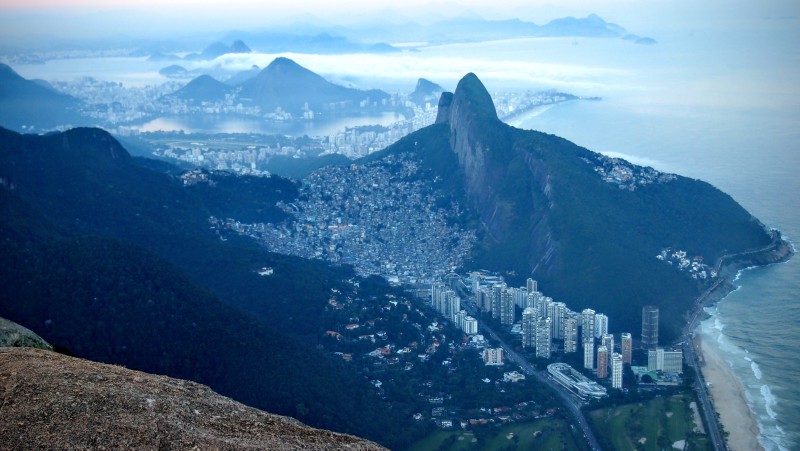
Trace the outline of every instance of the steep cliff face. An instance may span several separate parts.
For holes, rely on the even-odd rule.
[[[110,449],[194,449],[379,450],[384,449],[376,444],[353,436],[312,428],[290,418],[271,414],[249,407],[217,394],[205,386],[188,381],[134,371],[123,368],[60,355],[49,351],[29,348],[0,348],[0,447],[11,449],[84,449],[100,447]]]
[[[459,83],[454,94],[444,93],[441,97],[437,123],[447,123],[449,127],[449,142],[451,151],[455,153],[463,171],[465,190],[478,213],[491,240],[495,242],[515,241],[517,248],[514,267],[522,264],[532,272],[523,276],[547,273],[555,262],[553,258],[556,245],[551,232],[547,214],[552,205],[550,177],[547,166],[537,155],[515,142],[518,131],[499,121],[490,95],[476,75],[469,73]]]

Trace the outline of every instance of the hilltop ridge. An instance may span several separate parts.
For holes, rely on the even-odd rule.
[[[206,386],[188,381],[134,371],[119,366],[96,363],[34,348],[0,348],[0,386],[4,387],[0,442],[13,449],[52,448],[62,449],[111,448],[154,448],[272,449],[295,450],[310,449],[331,450],[335,449],[374,450],[386,449],[377,444],[349,435],[311,428],[293,419],[260,411],[219,395]]]

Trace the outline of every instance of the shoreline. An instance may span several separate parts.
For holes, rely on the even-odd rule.
[[[774,229],[769,231],[773,238],[772,242],[764,248],[721,257],[716,264],[720,275],[719,281],[696,299],[694,308],[690,315],[693,319],[687,332],[693,336],[692,346],[695,348],[696,364],[702,376],[702,390],[707,391],[718,420],[727,436],[724,440],[727,447],[733,451],[746,450],[765,450],[760,441],[761,429],[755,414],[748,403],[743,383],[733,371],[721,351],[703,339],[700,323],[712,317],[703,308],[714,306],[738,288],[734,283],[744,270],[765,267],[788,261],[796,252],[794,245],[790,242],[783,239],[780,231]]]
[[[722,355],[697,333],[695,338],[697,353],[700,362],[699,366],[715,412],[719,415],[719,420],[727,436],[725,440],[726,444],[731,451],[764,450],[759,440],[761,431],[757,420],[747,401],[744,386]]]

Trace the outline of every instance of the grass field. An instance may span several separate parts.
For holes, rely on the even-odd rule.
[[[506,425],[498,429],[482,441],[478,441],[474,433],[467,431],[437,431],[413,445],[409,451],[430,451],[435,450],[450,451],[473,450],[488,451],[535,450],[579,450],[584,448],[578,446],[573,437],[569,432],[567,423],[557,419],[540,419],[532,422]]]
[[[633,450],[654,451],[662,449],[678,449],[701,450],[711,449],[707,436],[696,431],[693,414],[689,404],[695,399],[690,393],[663,398],[658,398],[645,402],[595,410],[589,416],[599,440],[614,450]],[[673,446],[682,444],[686,446],[679,448]]]

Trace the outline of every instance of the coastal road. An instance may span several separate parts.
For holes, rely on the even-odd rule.
[[[683,345],[684,352],[688,366],[692,367],[695,373],[695,383],[694,385],[708,429],[708,434],[711,439],[713,447],[716,451],[727,451],[726,443],[720,430],[713,406],[709,398],[707,389],[703,381],[700,371],[696,353],[694,351],[694,344],[691,338]]]
[[[601,448],[582,411],[580,410],[581,402],[577,399],[572,394],[549,378],[546,371],[539,371],[521,355],[515,351],[483,321],[478,321],[479,331],[487,335],[500,344],[504,351],[506,358],[520,367],[526,375],[531,376],[538,382],[545,385],[555,392],[559,394],[567,408],[575,419],[582,432],[587,443],[592,451],[601,451]],[[465,302],[464,306],[471,316],[478,318],[476,307],[470,302]]]
[[[704,301],[725,281],[721,278],[700,295],[696,301],[696,306],[695,311],[692,317],[688,322],[683,335],[683,351],[687,365],[692,368],[695,375],[695,381],[694,388],[697,394],[708,430],[708,434],[712,442],[713,447],[715,451],[727,451],[727,445],[720,429],[720,425],[716,417],[716,412],[709,397],[708,391],[701,373],[698,355],[695,349],[694,332],[697,328],[704,315],[702,307]]]

